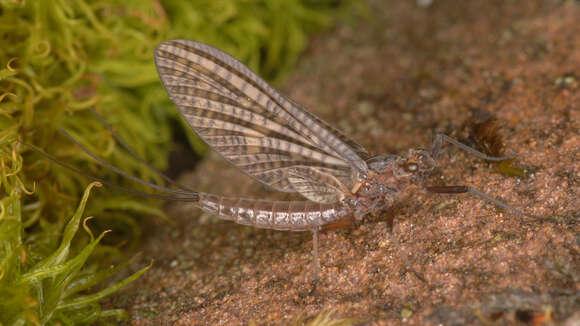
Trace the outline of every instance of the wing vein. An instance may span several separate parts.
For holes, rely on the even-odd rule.
[[[183,40],[171,40],[163,43],[156,49],[155,56],[157,68],[162,81],[170,97],[181,112],[184,118],[203,140],[233,164],[252,177],[280,191],[293,192],[298,191],[309,199],[322,202],[335,201],[343,195],[339,193],[354,184],[359,177],[367,173],[364,148],[323,121],[280,94],[243,64],[227,54],[206,44]]]

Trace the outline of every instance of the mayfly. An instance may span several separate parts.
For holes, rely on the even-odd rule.
[[[362,146],[342,133],[278,92],[242,63],[231,56],[209,45],[187,40],[170,40],[159,45],[155,52],[155,62],[164,87],[185,120],[204,141],[227,160],[248,175],[277,191],[300,194],[306,201],[275,201],[225,197],[207,193],[170,189],[153,185],[157,189],[176,196],[168,199],[195,202],[198,207],[222,219],[245,225],[269,229],[313,232],[315,280],[318,276],[318,231],[326,227],[346,222],[357,222],[370,213],[375,213],[392,206],[403,189],[412,184],[423,184],[424,179],[434,170],[437,158],[445,141],[485,160],[500,161],[514,156],[491,157],[442,134],[436,136],[430,150],[412,149],[405,156],[385,155],[370,157]],[[429,191],[439,193],[470,193],[512,212],[536,218],[468,186],[424,187]],[[127,174],[104,163],[123,175]],[[139,182],[150,184],[132,177]]]

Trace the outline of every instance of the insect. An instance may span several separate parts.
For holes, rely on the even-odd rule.
[[[412,149],[405,156],[383,155],[371,157],[361,145],[279,93],[242,63],[224,52],[203,43],[185,40],[170,40],[159,45],[155,52],[155,62],[164,87],[185,120],[208,145],[243,172],[275,190],[303,195],[304,201],[274,201],[226,197],[194,191],[169,189],[141,181],[95,158],[119,173],[173,195],[156,197],[195,202],[199,208],[220,218],[240,224],[269,229],[313,232],[315,279],[318,279],[318,232],[325,227],[344,222],[359,222],[366,214],[378,212],[393,205],[404,188],[412,184],[421,184],[434,169],[444,143],[450,143],[467,152],[486,160],[501,161],[514,156],[490,157],[443,134],[436,135],[430,150]],[[468,186],[424,187],[435,193],[470,193],[510,211],[530,217],[536,217],[510,206]]]

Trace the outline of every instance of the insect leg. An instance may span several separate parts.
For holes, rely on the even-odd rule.
[[[314,283],[315,285],[318,281],[319,277],[319,271],[320,267],[318,249],[318,230],[319,229],[316,228],[312,229],[313,235],[313,250],[312,250],[314,261],[313,260],[314,268]]]
[[[435,193],[451,194],[466,193],[470,193],[482,199],[492,203],[500,207],[518,214],[529,217],[535,219],[541,220],[545,220],[544,218],[540,217],[521,211],[516,208],[502,202],[472,187],[466,186],[434,186],[430,187],[426,187],[427,191]]]
[[[510,155],[499,157],[495,157],[489,156],[466,145],[444,134],[436,134],[432,144],[431,150],[431,154],[434,159],[438,157],[441,152],[444,141],[454,145],[467,152],[473,155],[486,160],[491,161],[501,161],[513,158],[518,155]]]
[[[433,193],[454,194],[470,192],[469,191],[467,186],[429,186],[431,187],[426,187],[426,190]]]

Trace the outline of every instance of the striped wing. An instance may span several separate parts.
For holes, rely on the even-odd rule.
[[[367,174],[366,155],[364,148],[309,112],[284,97],[239,61],[227,54],[206,44],[185,40],[170,40],[159,45],[155,53],[155,60],[159,74],[168,93],[188,123],[201,137],[208,144],[233,164],[252,177],[280,191],[301,193],[307,198],[320,202],[336,201],[341,192],[336,185],[336,181],[350,189],[358,176]],[[321,177],[308,181],[309,176],[322,174],[332,177]],[[309,173],[307,169],[317,169]],[[333,180],[326,184],[324,180]]]

